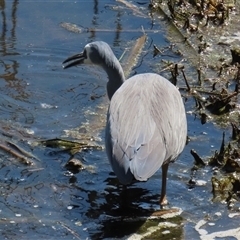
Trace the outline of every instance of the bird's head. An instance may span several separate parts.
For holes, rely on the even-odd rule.
[[[107,43],[101,41],[97,41],[88,44],[85,46],[83,52],[74,55],[70,57],[63,61],[63,64],[67,63],[69,64],[63,65],[64,70],[65,69],[74,66],[80,65],[83,64],[89,64],[102,65],[106,64],[107,66],[111,65],[110,57],[115,57],[110,47]]]

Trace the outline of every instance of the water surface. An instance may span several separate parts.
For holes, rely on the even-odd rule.
[[[206,185],[191,189],[188,185],[194,163],[190,151],[193,147],[200,155],[207,156],[220,147],[223,129],[210,122],[204,125],[193,115],[188,114],[188,134],[193,140],[188,144],[177,162],[170,166],[168,178],[168,197],[171,207],[181,208],[183,212],[179,217],[166,220],[159,219],[146,224],[146,219],[138,218],[160,209],[158,204],[161,185],[161,171],[158,171],[147,183],[137,183],[124,190],[111,170],[104,150],[95,150],[85,151],[75,156],[91,167],[73,175],[64,167],[69,158],[69,153],[33,144],[39,139],[61,138],[79,140],[92,136],[98,139],[98,144],[103,145],[105,115],[108,102],[105,92],[106,76],[99,68],[80,67],[62,70],[62,61],[69,56],[82,50],[86,43],[97,40],[107,41],[119,58],[124,50],[131,48],[135,40],[143,34],[135,29],[158,30],[158,32],[149,32],[147,42],[138,64],[131,74],[155,71],[162,58],[153,58],[153,43],[165,48],[170,44],[165,35],[164,21],[149,17],[144,18],[133,14],[132,10],[114,1],[22,1],[0,1],[2,26],[0,32],[1,61],[0,68],[0,97],[1,129],[11,134],[2,138],[12,141],[38,157],[34,166],[25,166],[17,159],[3,151],[0,152],[0,180],[1,184],[0,210],[1,222],[0,233],[2,239],[31,239],[35,238],[52,239],[72,239],[129,238],[136,233],[146,234],[151,227],[166,222],[178,225],[165,228],[181,239],[198,239],[203,236],[195,228],[199,220],[206,219],[213,224],[204,224],[202,228],[210,233],[236,228],[239,222],[237,218],[229,218],[229,213],[225,204],[212,201],[211,184],[211,169],[207,167],[199,170],[196,175],[196,179],[206,181]],[[79,34],[68,31],[60,26],[60,22],[70,22],[84,27],[102,29],[91,33],[85,32]],[[133,1],[146,16],[150,13],[147,2],[140,5],[137,1]],[[165,56],[165,60],[178,60],[182,58],[170,51]],[[186,107],[187,112],[191,111],[195,103],[188,100]],[[172,239],[172,235],[165,234],[165,239]]]

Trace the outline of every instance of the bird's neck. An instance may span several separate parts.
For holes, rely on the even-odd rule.
[[[117,90],[123,83],[125,81],[125,77],[121,66],[119,62],[119,66],[112,66],[111,68],[103,66],[108,76],[109,80],[107,84],[107,93],[110,101],[112,97]]]

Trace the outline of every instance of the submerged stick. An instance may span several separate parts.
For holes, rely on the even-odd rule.
[[[81,33],[102,32],[116,32],[116,30],[117,29],[107,29],[101,28],[103,29],[97,28],[91,28],[83,27],[83,26],[72,23],[66,22],[62,22],[58,25],[66,30],[70,32],[77,33],[77,34]],[[142,32],[142,29],[119,29],[121,30],[117,30],[119,32]],[[160,32],[160,30],[146,29],[145,32],[152,33],[156,33]]]
[[[39,161],[41,160],[39,159],[35,156],[29,152],[28,152],[22,148],[13,143],[9,141],[7,141],[7,144],[10,145],[11,149],[12,147],[13,149],[21,154],[25,155],[26,157],[33,158]]]
[[[33,165],[33,161],[31,161],[28,157],[30,156],[35,158],[34,156],[28,153],[29,154],[25,154],[28,152],[24,151],[21,151],[23,150],[14,144],[10,142],[6,141],[1,141],[0,144],[0,149],[1,149],[9,153],[20,160],[23,163],[27,165]]]

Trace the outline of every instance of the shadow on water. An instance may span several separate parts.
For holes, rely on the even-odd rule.
[[[159,194],[153,194],[148,190],[139,185],[139,187],[134,184],[126,187],[119,184],[113,172],[105,181],[106,187],[103,192],[95,191],[87,191],[89,207],[86,211],[85,215],[98,225],[94,228],[90,227],[88,231],[92,239],[104,239],[108,238],[112,239],[117,238],[123,238],[137,236],[145,237],[152,238],[158,238],[165,239],[160,224],[163,223],[163,226],[166,222],[166,219],[157,217],[154,218],[153,215],[159,207]],[[171,237],[179,239],[183,234],[183,229],[181,224],[183,220],[183,218],[177,214],[167,218],[167,221],[172,223],[175,228],[171,233]],[[163,215],[170,211],[168,210],[161,210]],[[81,190],[77,186],[76,189]],[[168,235],[166,239],[170,239]]]

